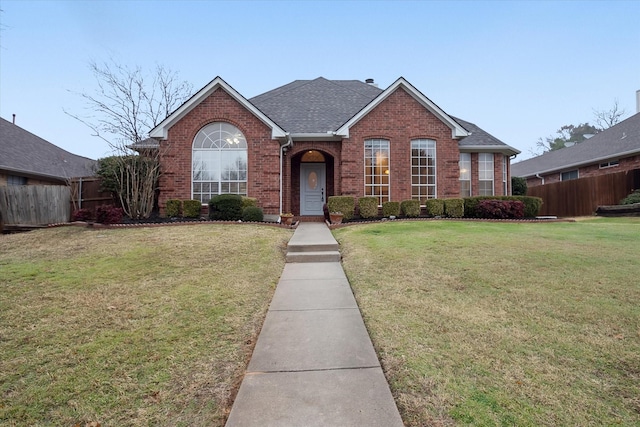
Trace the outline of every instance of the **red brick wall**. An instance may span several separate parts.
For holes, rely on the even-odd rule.
[[[390,141],[390,187],[391,201],[401,201],[411,198],[411,139],[428,138],[436,141],[437,197],[443,198],[459,197],[459,156],[458,141],[452,138],[452,130],[421,105],[403,89],[398,89],[351,128],[349,138],[343,140],[340,170],[342,180],[338,180],[337,190],[339,194],[360,197],[364,195],[364,140],[372,138],[382,138]]]
[[[191,198],[192,146],[196,133],[204,126],[213,122],[228,122],[237,127],[245,136],[248,146],[248,196],[258,198],[260,207],[268,214],[277,214],[279,210],[279,143],[271,138],[271,129],[230,96],[223,89],[218,89],[192,110],[169,130],[168,139],[161,142],[161,151],[162,173],[159,184],[160,188],[159,204],[163,213],[166,201],[170,199],[186,200]]]

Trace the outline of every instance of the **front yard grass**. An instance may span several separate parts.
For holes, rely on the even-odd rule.
[[[292,233],[288,230],[262,226],[197,225],[173,227],[93,230],[71,227],[50,229],[0,237],[0,425],[41,425],[72,426],[98,422],[104,426],[179,425],[222,425],[230,408],[232,392],[238,385],[284,264],[283,250]]]
[[[401,222],[351,226],[334,231],[343,252],[343,264],[406,426],[470,425],[635,425],[640,425],[640,218],[622,219],[598,219],[568,223],[521,223],[434,221]]]

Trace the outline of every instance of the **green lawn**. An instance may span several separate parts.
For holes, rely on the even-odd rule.
[[[291,230],[260,226],[196,225],[171,227],[95,230],[73,227],[49,229],[20,234],[0,236],[0,425],[76,426],[98,421],[103,426],[165,425],[170,426],[223,425],[265,314],[284,264],[284,248],[291,235]]]
[[[568,223],[525,223],[438,221],[392,222],[347,227],[334,231],[343,252],[343,264],[406,425],[516,425],[520,426],[597,425],[640,425],[640,218],[624,219],[597,219]]]

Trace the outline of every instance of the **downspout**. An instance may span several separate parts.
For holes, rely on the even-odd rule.
[[[544,185],[545,184],[545,180],[544,177],[540,176],[539,173],[537,173],[535,174],[536,178],[537,178],[541,180],[541,185]]]
[[[280,147],[280,177],[279,208],[279,213],[283,213],[283,160],[284,154],[288,148],[293,146],[293,141],[288,132],[287,135],[287,142]],[[280,221],[280,217],[278,217],[278,224]]]

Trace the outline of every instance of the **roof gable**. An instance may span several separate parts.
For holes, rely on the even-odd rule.
[[[393,84],[383,91],[374,99],[336,130],[336,133],[345,137],[349,137],[349,129],[359,121],[377,106],[389,97],[393,93],[400,88],[404,89],[408,93],[425,108],[437,117],[452,130],[452,138],[457,139],[470,135],[470,133],[429,99],[402,77],[401,77],[393,83]]]
[[[194,108],[218,89],[222,89],[264,123],[272,129],[272,139],[285,137],[286,133],[279,125],[266,115],[229,85],[221,77],[216,77],[179,107],[159,124],[150,131],[150,137],[154,138],[165,139],[168,137],[168,131],[174,124],[180,120]]]
[[[65,180],[69,178],[94,176],[96,161],[91,159],[73,154],[35,135],[0,117],[0,169],[20,175],[25,175]]]
[[[640,154],[640,112],[597,134],[585,141],[572,146],[545,153],[539,156],[512,164],[512,176],[531,177],[537,174],[545,174],[562,171],[600,162]]]

